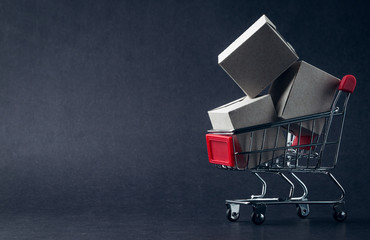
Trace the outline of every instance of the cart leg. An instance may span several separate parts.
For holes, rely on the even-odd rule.
[[[226,215],[227,219],[232,222],[236,222],[239,219],[240,215],[240,206],[241,205],[237,204],[229,203],[231,204],[226,204],[227,208]]]
[[[347,213],[346,213],[344,205],[345,191],[341,184],[338,181],[332,174],[328,172],[323,172],[325,173],[330,177],[332,181],[336,184],[341,191],[341,197],[338,199],[336,204],[334,204],[333,209],[334,210],[333,215],[334,219],[339,222],[343,222],[347,217]]]
[[[264,180],[259,174],[254,172],[253,174],[258,177],[258,178],[262,184],[262,190],[260,195],[251,195],[252,200],[253,199],[258,198],[263,198],[265,196],[267,187],[267,183]]]
[[[294,185],[283,173],[279,172],[278,174],[291,186],[290,188],[290,192],[288,198],[289,201],[293,196],[295,188]]]
[[[301,179],[293,173],[290,174],[298,181],[298,182],[302,188],[304,192],[302,196],[298,197],[292,198],[292,200],[306,200],[306,198],[308,194],[308,189]]]
[[[253,212],[251,216],[251,219],[254,224],[258,225],[262,224],[265,220],[266,205],[264,204],[255,204],[257,205],[252,205],[253,209]]]
[[[338,181],[333,175],[334,174],[332,174],[328,172],[323,172],[327,174],[338,187],[339,189],[340,187],[341,193],[342,193],[340,198],[337,200],[339,203],[343,202],[343,201],[345,197],[345,191],[344,189]]]

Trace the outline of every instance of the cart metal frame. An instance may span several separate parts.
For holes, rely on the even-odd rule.
[[[345,191],[343,187],[330,171],[335,168],[338,160],[339,153],[347,107],[349,99],[354,90],[356,83],[356,79],[351,75],[345,75],[341,81],[331,107],[330,111],[255,126],[246,128],[228,131],[220,130],[209,130],[207,134],[225,135],[232,136],[235,166],[216,165],[219,169],[249,171],[258,178],[262,185],[262,189],[260,194],[254,195],[247,199],[242,199],[226,200],[227,209],[226,213],[228,220],[233,222],[238,220],[240,215],[240,205],[251,205],[253,209],[251,219],[254,224],[261,224],[265,221],[266,205],[289,204],[296,204],[298,217],[305,218],[310,214],[309,204],[328,204],[333,205],[333,218],[341,223],[348,217],[344,207],[345,203]],[[341,193],[339,198],[331,200],[308,200],[308,189],[305,183],[294,173],[303,173],[322,174],[328,176]],[[285,199],[277,197],[271,198],[265,198],[267,188],[267,184],[260,173],[271,173],[281,176],[290,187],[289,195]],[[250,145],[248,151],[237,151],[237,135],[250,133]],[[276,129],[275,143],[273,148],[268,148],[264,147],[266,140],[266,131],[269,129]],[[257,131],[263,131],[262,143],[260,148],[252,150],[253,138]],[[311,135],[307,138],[305,143],[302,139],[303,133],[302,126],[308,122],[312,123]],[[283,148],[278,146],[278,136],[282,131],[286,131],[287,138],[287,142]],[[334,155],[329,162],[323,162],[325,150],[330,146],[335,146],[330,151],[334,151]],[[339,124],[339,133],[337,132],[333,141],[330,137],[333,120],[337,120]],[[294,196],[295,188],[295,184],[286,176],[289,175],[299,184],[303,191],[301,196]],[[315,125],[321,122],[325,121],[321,135],[314,134]],[[249,168],[250,156],[259,156],[257,167]],[[267,161],[262,161],[262,154],[272,153],[272,159]],[[292,137],[291,130],[294,126],[296,142],[292,144],[291,139]],[[241,156],[246,164],[241,166],[240,161]]]

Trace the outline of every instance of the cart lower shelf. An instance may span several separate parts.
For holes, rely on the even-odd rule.
[[[240,205],[252,205],[253,211],[251,218],[252,222],[258,225],[262,224],[265,220],[266,212],[266,205],[291,204],[296,204],[297,215],[301,218],[307,218],[310,212],[309,205],[324,204],[332,205],[333,209],[333,216],[336,221],[343,222],[347,216],[345,209],[345,201],[344,203],[345,192],[343,188],[332,174],[326,171],[323,171],[319,173],[329,176],[330,178],[341,191],[341,195],[338,199],[332,200],[307,200],[308,191],[304,183],[293,173],[290,174],[299,182],[304,192],[302,196],[298,197],[293,197],[294,189],[294,185],[283,173],[277,173],[280,175],[290,184],[291,188],[289,196],[285,199],[281,198],[265,198],[267,184],[258,173],[254,172],[254,173],[262,183],[262,193],[259,195],[253,195],[248,199],[242,199],[226,200],[227,211],[226,212],[226,216],[229,221],[234,222],[238,220],[240,216]]]
[[[347,214],[345,210],[344,202],[330,201],[290,201],[278,199],[270,198],[271,199],[265,198],[267,199],[257,199],[235,200],[226,200],[227,211],[226,212],[226,216],[229,221],[234,222],[238,220],[240,216],[240,205],[250,205],[253,207],[253,211],[251,217],[252,222],[257,225],[261,224],[265,221],[266,211],[266,206],[276,204],[295,204],[296,206],[297,215],[301,218],[305,218],[309,216],[310,211],[309,206],[311,204],[329,204],[333,205],[333,218],[339,222],[343,222],[347,218]]]

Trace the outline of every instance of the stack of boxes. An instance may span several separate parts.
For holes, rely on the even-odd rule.
[[[298,56],[292,46],[277,32],[275,25],[264,15],[249,28],[218,56],[218,63],[243,91],[247,96],[214,109],[208,112],[213,129],[220,130],[233,130],[276,121],[280,119],[286,119],[323,112],[329,110],[339,83],[339,79],[303,61],[298,61]],[[264,148],[272,148],[286,145],[286,138],[281,131],[278,135],[274,129],[269,129],[265,134]],[[245,146],[250,146],[251,138],[254,143],[249,151],[262,149],[259,143],[264,134],[263,130],[255,132],[253,138],[246,134],[237,137],[238,144],[243,152]],[[324,122],[317,121],[313,130],[310,123],[304,123],[301,127],[301,135],[311,135],[312,129],[315,134],[320,134],[324,126]],[[249,160],[249,169],[257,166],[257,156]],[[270,160],[272,153],[266,153],[262,158],[262,162]],[[298,136],[299,127],[293,125],[290,130]],[[268,89],[268,94],[260,96],[261,92]]]

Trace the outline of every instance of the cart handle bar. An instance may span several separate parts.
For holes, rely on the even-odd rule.
[[[340,82],[338,89],[339,90],[344,91],[349,93],[353,93],[356,85],[356,78],[352,75],[345,75]]]

